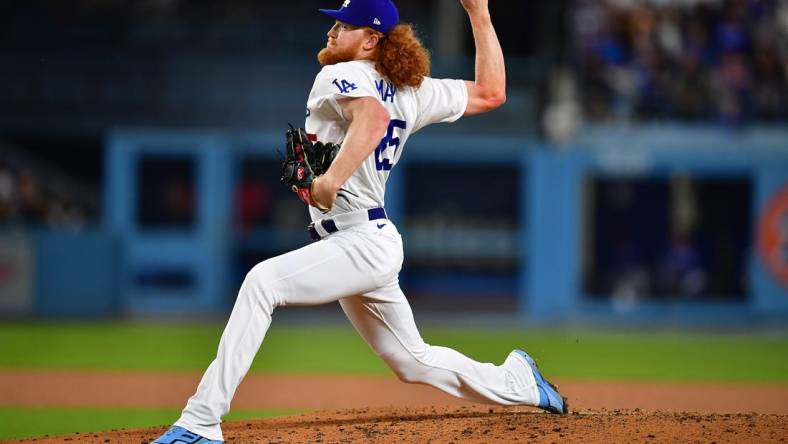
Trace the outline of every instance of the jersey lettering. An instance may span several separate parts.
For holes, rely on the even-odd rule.
[[[338,79],[334,79],[333,83],[339,90],[342,94],[346,94],[351,91],[357,89],[357,87],[355,84],[351,83],[346,80],[341,80],[341,84]]]
[[[390,171],[394,165],[391,162],[395,157],[400,144],[400,137],[394,137],[394,128],[404,129],[408,128],[406,122],[398,119],[391,119],[386,134],[378,146],[375,151],[375,161],[377,171]],[[390,157],[384,157],[384,151],[391,146],[395,147]]]
[[[396,87],[392,84],[381,79],[375,81],[376,88],[380,97],[383,102],[389,101],[394,104],[394,100],[396,93]]]

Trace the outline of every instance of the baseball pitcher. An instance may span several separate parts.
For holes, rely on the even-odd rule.
[[[391,170],[396,166],[411,135],[430,124],[455,121],[461,117],[491,111],[506,102],[504,57],[490,18],[487,0],[459,0],[470,18],[476,49],[475,81],[430,78],[430,57],[408,24],[400,24],[398,10],[391,0],[345,0],[338,10],[319,10],[336,21],[327,33],[327,43],[317,56],[323,68],[317,75],[308,98],[305,127],[288,129],[282,179],[308,207],[313,221],[308,228],[315,243],[256,265],[246,276],[219,345],[217,354],[175,425],[153,443],[164,444],[223,442],[220,419],[228,413],[233,395],[261,345],[277,306],[321,304],[338,301],[355,329],[403,382],[428,384],[457,397],[481,403],[534,406],[559,414],[568,412],[566,401],[539,371],[533,359],[525,351],[513,350],[501,365],[477,362],[450,348],[426,344],[420,335],[407,300],[399,286],[398,276],[403,260],[402,240],[394,222],[388,219],[384,207],[385,184]]]

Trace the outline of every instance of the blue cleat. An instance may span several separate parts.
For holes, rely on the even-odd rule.
[[[568,406],[567,399],[561,396],[556,387],[544,378],[539,370],[537,365],[533,358],[524,351],[518,349],[513,352],[522,358],[530,367],[534,376],[539,394],[539,402],[538,407],[549,412],[559,414],[564,414],[568,413]]]
[[[179,426],[173,426],[161,436],[152,442],[151,444],[223,444],[223,441],[211,440],[191,432]]]

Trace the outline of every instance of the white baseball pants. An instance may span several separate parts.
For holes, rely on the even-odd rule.
[[[273,310],[278,306],[323,304],[338,300],[351,323],[370,346],[391,368],[402,381],[431,385],[457,397],[478,402],[504,405],[537,404],[539,398],[532,373],[515,368],[509,360],[500,366],[477,362],[450,348],[428,345],[422,339],[415,324],[409,303],[399,287],[398,276],[403,260],[402,240],[396,228],[388,219],[365,222],[337,232],[320,241],[258,264],[248,273],[241,287],[234,307],[219,344],[217,355],[206,371],[198,387],[175,424],[212,440],[222,440],[221,418],[228,413],[235,391],[250,367],[271,322]]]

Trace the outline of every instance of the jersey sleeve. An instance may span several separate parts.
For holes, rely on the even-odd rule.
[[[454,122],[464,114],[468,104],[468,92],[464,81],[451,79],[437,79],[425,77],[421,85],[416,92],[418,107],[418,116],[413,130],[414,132],[433,123]]]
[[[374,81],[361,67],[350,63],[344,63],[324,67],[317,76],[310,97],[314,100],[317,108],[325,111],[329,109],[333,110],[340,118],[344,119],[339,101],[344,98],[379,97]]]

